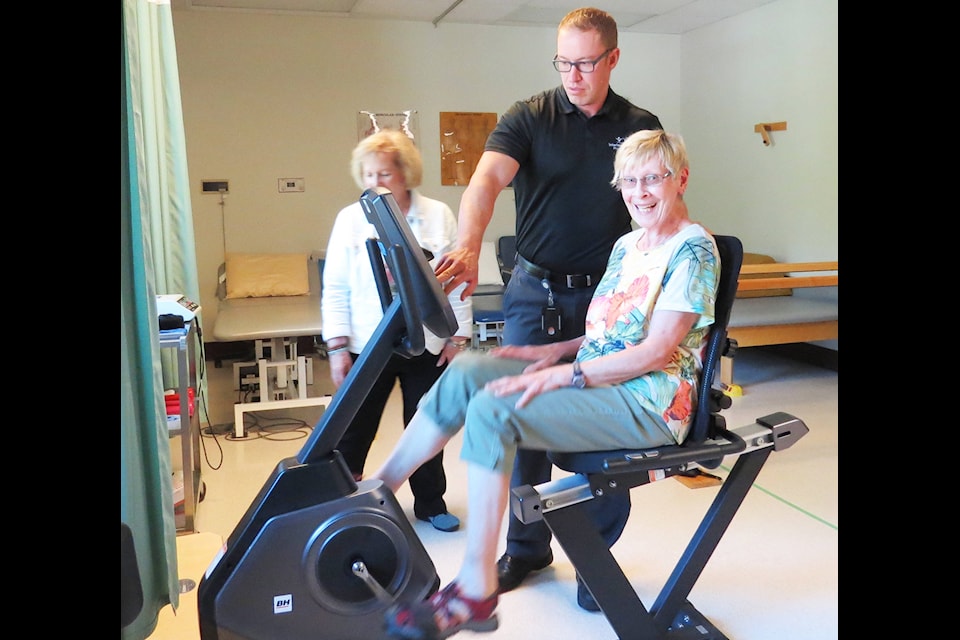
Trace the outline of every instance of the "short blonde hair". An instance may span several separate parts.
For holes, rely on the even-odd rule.
[[[413,189],[419,187],[422,182],[423,167],[421,155],[411,139],[405,134],[397,130],[389,129],[383,129],[361,140],[353,150],[350,164],[351,174],[359,188],[364,189],[362,162],[365,158],[373,154],[380,153],[391,154],[397,167],[402,171],[407,189]]]
[[[617,150],[614,162],[614,175],[610,184],[619,190],[620,180],[626,167],[632,164],[641,164],[653,157],[658,158],[666,169],[673,175],[679,175],[682,170],[689,167],[687,153],[683,139],[679,134],[668,133],[662,130],[640,130],[630,135]]]
[[[601,41],[606,49],[615,49],[618,45],[618,30],[616,21],[608,12],[592,7],[583,7],[570,12],[559,22],[558,32],[567,29],[572,28],[582,31],[596,31],[600,35]]]

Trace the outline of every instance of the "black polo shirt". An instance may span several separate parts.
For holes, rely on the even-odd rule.
[[[516,231],[518,252],[533,263],[557,273],[602,273],[615,240],[630,230],[630,218],[619,192],[611,186],[615,152],[625,138],[639,129],[662,129],[659,119],[648,111],[635,106],[610,90],[604,104],[594,117],[588,118],[570,102],[561,86],[512,104],[486,141],[485,150],[500,152],[513,158],[521,165],[513,181],[516,204]]]

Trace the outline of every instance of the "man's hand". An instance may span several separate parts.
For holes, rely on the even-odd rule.
[[[442,256],[435,267],[434,273],[443,286],[444,291],[447,295],[463,283],[467,283],[460,295],[463,301],[474,292],[478,283],[478,273],[479,253],[464,247],[460,247]]]

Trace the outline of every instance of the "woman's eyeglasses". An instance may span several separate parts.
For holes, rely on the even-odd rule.
[[[639,178],[631,176],[624,176],[619,179],[619,185],[621,190],[627,190],[635,188],[638,184],[642,184],[645,188],[649,188],[657,186],[661,184],[663,180],[671,176],[672,172],[669,171],[662,175],[656,174],[649,174]]]

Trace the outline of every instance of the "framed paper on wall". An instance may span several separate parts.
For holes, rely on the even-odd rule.
[[[465,186],[469,181],[483,152],[486,139],[497,123],[497,114],[486,112],[440,112],[441,184],[451,186]]]
[[[383,112],[359,111],[357,115],[357,123],[358,141],[382,129],[392,129],[404,132],[419,146],[419,119],[417,110],[409,110],[396,112]]]

